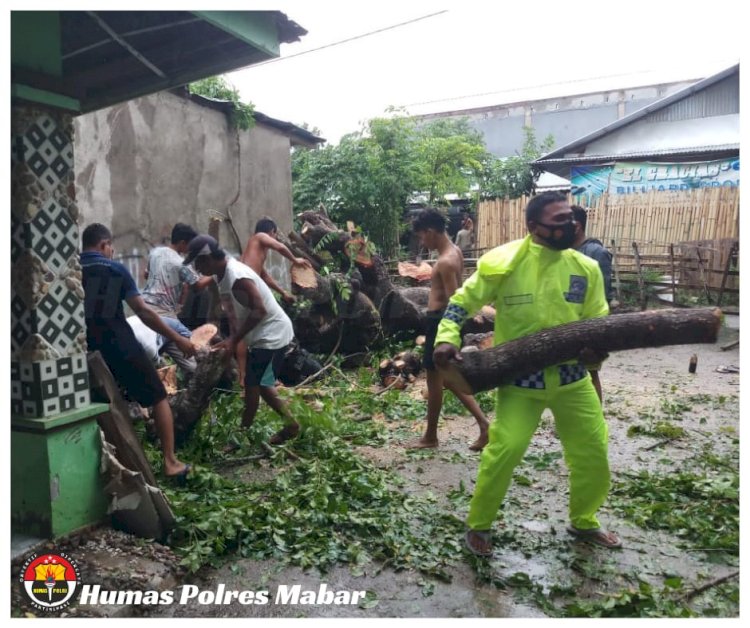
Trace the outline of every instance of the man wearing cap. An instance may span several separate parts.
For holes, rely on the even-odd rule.
[[[299,431],[299,424],[292,419],[285,401],[280,398],[275,386],[276,376],[282,365],[285,353],[294,336],[291,320],[276,301],[270,289],[257,273],[241,262],[228,256],[211,236],[199,235],[190,242],[184,264],[194,263],[195,268],[203,275],[213,275],[217,281],[222,302],[229,319],[231,334],[229,338],[216,346],[216,350],[226,350],[228,357],[234,354],[239,343],[244,340],[248,348],[245,382],[245,407],[242,423],[243,427],[249,427],[255,419],[261,396],[270,407],[284,419],[286,426],[272,437],[271,444],[279,444],[296,436]]]

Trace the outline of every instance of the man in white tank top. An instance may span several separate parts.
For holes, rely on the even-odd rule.
[[[299,431],[299,424],[292,419],[285,401],[280,398],[275,386],[276,377],[282,365],[285,353],[294,336],[291,320],[276,301],[270,289],[257,273],[241,262],[228,256],[219,246],[215,239],[207,235],[199,235],[190,242],[188,253],[183,264],[194,262],[195,267],[202,275],[213,275],[218,284],[223,307],[229,318],[231,336],[216,346],[216,350],[226,350],[228,357],[234,355],[238,344],[244,340],[248,348],[247,365],[245,373],[245,407],[242,423],[243,427],[249,427],[255,419],[261,398],[285,420],[285,427],[272,437],[271,444],[279,444],[296,436]]]

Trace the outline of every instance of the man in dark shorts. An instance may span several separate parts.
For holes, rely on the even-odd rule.
[[[480,433],[478,438],[469,448],[475,451],[481,451],[488,441],[488,432],[489,422],[473,396],[456,391],[446,384],[436,369],[433,360],[434,343],[438,328],[449,299],[461,284],[463,269],[463,257],[460,249],[451,242],[445,230],[446,221],[443,215],[435,209],[425,209],[418,215],[413,224],[413,230],[418,235],[423,246],[430,250],[437,250],[438,258],[433,267],[426,323],[423,363],[427,372],[428,407],[427,412],[427,425],[425,433],[421,439],[409,445],[410,448],[432,448],[438,446],[437,428],[442,405],[444,386],[452,391],[461,402],[476,419]]]
[[[164,387],[152,363],[138,342],[124,315],[123,300],[147,326],[171,341],[186,355],[195,355],[195,348],[192,343],[169,327],[143,300],[133,278],[123,265],[113,261],[112,235],[105,225],[95,223],[88,226],[82,233],[82,250],[80,258],[85,296],[84,300],[88,347],[90,351],[99,351],[118,384],[125,388],[129,396],[143,406],[152,408],[164,458],[164,473],[169,477],[185,478],[191,467],[177,459],[174,450],[173,418]]]
[[[271,438],[271,444],[280,444],[298,434],[300,425],[292,419],[287,403],[279,397],[275,384],[285,354],[294,337],[293,327],[290,319],[276,301],[269,287],[257,273],[241,262],[228,256],[211,236],[199,235],[191,241],[184,264],[192,263],[201,274],[216,276],[224,310],[228,315],[231,333],[230,337],[215,347],[215,350],[227,350],[227,357],[234,355],[240,342],[244,340],[249,349],[245,377],[245,407],[242,424],[246,428],[254,422],[261,396],[271,408],[284,419],[285,426]]]

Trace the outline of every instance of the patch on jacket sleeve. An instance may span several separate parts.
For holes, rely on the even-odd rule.
[[[577,275],[570,275],[568,292],[564,293],[565,300],[572,303],[584,303],[588,282],[586,277]]]
[[[463,308],[455,304],[450,303],[447,307],[445,312],[443,318],[447,319],[461,326],[468,317],[468,312]]]

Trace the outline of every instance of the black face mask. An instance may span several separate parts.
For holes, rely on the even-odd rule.
[[[576,228],[574,220],[570,222],[552,225],[539,222],[538,224],[544,227],[550,231],[550,237],[544,237],[537,233],[537,236],[554,249],[558,250],[562,250],[570,248],[575,240],[576,234]],[[555,232],[562,232],[559,238],[554,237]]]

